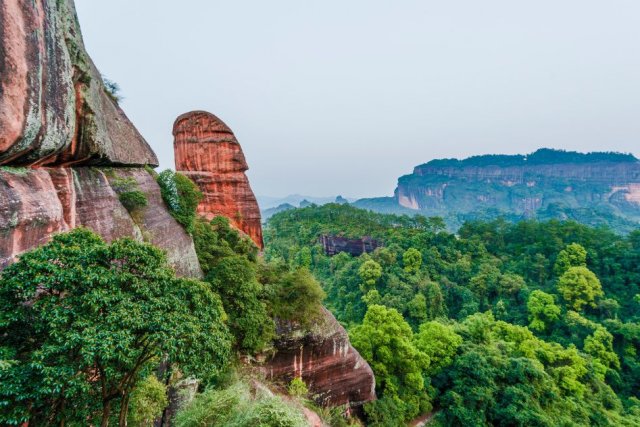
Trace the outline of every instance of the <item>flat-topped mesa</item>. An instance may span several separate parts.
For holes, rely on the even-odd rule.
[[[248,235],[262,249],[263,244],[260,211],[255,197],[245,172],[248,168],[242,149],[231,129],[221,120],[213,114],[202,111],[193,111],[177,117],[173,128],[175,160],[176,170],[192,179],[199,187],[204,196],[198,207],[198,213],[209,219],[219,215],[229,218],[231,224]]]

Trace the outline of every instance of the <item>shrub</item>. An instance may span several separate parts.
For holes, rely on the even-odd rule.
[[[240,405],[245,404],[250,400],[250,395],[248,387],[240,382],[226,389],[222,390],[208,390],[198,396],[189,404],[177,413],[174,422],[177,427],[197,427],[227,425],[229,420]]]
[[[162,197],[169,208],[171,214],[189,233],[193,233],[197,207],[203,196],[196,184],[187,177],[179,173],[170,170],[166,170],[157,175],[157,181],[160,187]]]
[[[178,412],[174,420],[176,427],[212,427],[216,426],[235,427],[304,427],[308,425],[300,409],[284,402],[280,397],[259,395],[252,399],[249,387],[243,383],[238,383],[224,390],[210,390],[198,396],[187,406]]]
[[[148,202],[146,196],[143,192],[138,190],[137,190],[120,193],[118,197],[121,203],[130,213],[138,209],[142,208],[146,206]]]
[[[284,274],[277,283],[270,285],[269,290],[271,294],[273,314],[277,317],[286,320],[295,320],[300,322],[302,326],[308,327],[320,317],[322,306],[322,301],[325,297],[325,294],[317,280],[313,276],[308,269],[302,268],[291,272]]]
[[[211,284],[213,290],[221,296],[225,310],[229,316],[229,326],[234,335],[241,350],[252,352],[256,352],[263,349],[268,345],[275,334],[273,321],[269,316],[264,303],[260,299],[263,293],[263,286],[257,281],[254,265],[243,256],[236,255],[223,258],[207,276],[206,280]]]
[[[201,266],[203,270],[206,274],[218,264],[223,258],[236,255],[245,256],[249,261],[254,262],[257,260],[258,249],[251,239],[237,231],[237,230],[230,226],[229,221],[226,217],[219,216],[209,221],[203,218],[198,218],[194,224],[193,238],[197,255]]]
[[[121,203],[127,210],[130,213],[146,206],[148,202],[145,194],[138,189],[137,181],[131,177],[115,177],[110,180],[110,184],[115,192],[116,192]]]
[[[168,405],[167,391],[166,386],[153,375],[150,375],[140,382],[131,394],[130,406],[129,423],[133,426],[149,427],[153,425],[154,420],[161,415],[163,410]]]
[[[299,377],[295,377],[290,383],[288,387],[288,391],[289,395],[296,397],[304,397],[309,393],[307,386],[304,381]]]

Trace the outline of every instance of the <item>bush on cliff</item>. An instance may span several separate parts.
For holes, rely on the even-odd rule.
[[[147,195],[138,189],[137,181],[133,178],[129,178],[115,177],[110,182],[111,186],[118,195],[119,200],[128,212],[132,213],[148,205]]]
[[[255,267],[246,257],[237,255],[224,258],[212,269],[206,277],[206,281],[211,284],[212,289],[221,296],[224,307],[229,317],[229,326],[240,350],[252,353],[258,352],[269,345],[275,334],[273,321],[267,311],[266,306],[262,299],[264,293],[262,284],[257,281]]]
[[[256,392],[254,397],[248,385],[241,381],[223,390],[209,390],[197,396],[195,400],[179,412],[174,420],[176,427],[212,427],[216,426],[239,427],[305,427],[309,425],[300,408],[284,401],[282,398],[265,393]]]
[[[205,274],[212,270],[220,261],[226,257],[238,255],[243,256],[253,263],[257,261],[258,248],[249,237],[240,233],[230,225],[229,220],[225,217],[219,216],[209,221],[201,217],[195,221],[194,226],[193,238],[199,262]]]
[[[190,234],[193,233],[196,216],[197,207],[203,196],[196,184],[184,175],[170,170],[165,170],[159,174],[156,178],[161,190],[161,194],[163,199],[169,208],[171,214]]]
[[[50,243],[22,255],[17,263],[7,267],[0,278],[0,358],[7,362],[0,371],[0,425],[16,425],[27,421],[32,425],[60,424],[77,425],[99,424],[106,425],[126,420],[130,397],[140,379],[156,368],[162,358],[168,357],[170,367],[178,367],[184,374],[210,380],[220,373],[230,357],[231,338],[225,325],[226,317],[219,298],[207,284],[194,280],[177,278],[167,264],[164,253],[153,246],[128,239],[121,239],[108,244],[89,230],[77,229],[72,232],[55,236]]]

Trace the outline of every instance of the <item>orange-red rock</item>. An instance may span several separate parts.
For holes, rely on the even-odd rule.
[[[0,5],[0,164],[25,165],[98,164],[133,165],[158,164],[157,158],[148,144],[105,90],[101,75],[85,51],[73,0],[1,0]]]
[[[210,219],[219,215],[226,216],[234,226],[248,235],[262,249],[263,244],[260,211],[255,197],[245,172],[248,168],[242,149],[231,129],[221,120],[211,113],[200,111],[194,111],[182,115],[176,119],[173,129],[176,170],[191,178],[199,187],[204,197],[197,209],[200,214]]]
[[[22,253],[45,243],[56,233],[67,231],[79,226],[88,227],[108,241],[123,237],[129,237],[150,242],[166,251],[169,262],[179,275],[200,278],[202,274],[191,238],[169,213],[162,199],[158,185],[155,180],[146,170],[138,168],[112,169],[109,174],[113,176],[132,178],[136,181],[138,189],[146,194],[147,204],[133,218],[120,202],[105,173],[99,169],[83,167],[73,168],[49,168],[27,169],[5,167],[0,170],[0,270]]]
[[[291,322],[278,322],[278,337],[275,342],[276,353],[262,368],[267,378],[287,383],[299,376],[309,388],[310,394],[317,403],[323,406],[337,406],[344,405],[357,406],[376,399],[375,390],[375,379],[372,369],[356,350],[351,345],[346,331],[326,308],[323,312],[323,320],[310,331],[301,334],[298,326]]]

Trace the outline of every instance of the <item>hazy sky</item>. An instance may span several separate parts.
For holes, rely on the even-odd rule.
[[[158,154],[162,168],[173,167],[172,123],[179,114],[196,109],[208,110],[221,118],[235,131],[250,165],[249,177],[257,195],[309,194],[314,195],[379,196],[392,194],[397,178],[430,159],[489,153],[528,153],[542,146],[578,150],[613,150],[640,153],[640,1],[636,0],[465,0],[326,0],[318,1],[284,0],[108,0],[75,0],[88,51],[102,73],[122,86],[123,108]]]

